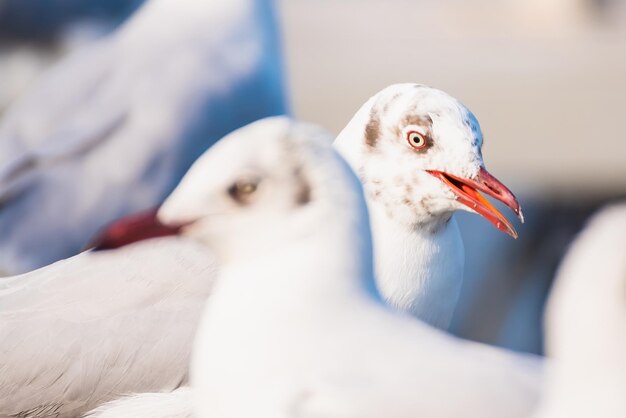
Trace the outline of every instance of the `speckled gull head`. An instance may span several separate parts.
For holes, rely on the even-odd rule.
[[[516,231],[507,219],[478,192],[482,192],[502,202],[513,210],[523,222],[523,217],[519,203],[513,193],[486,170],[481,151],[483,136],[477,119],[462,103],[444,92],[424,85],[407,83],[389,86],[368,100],[355,115],[338,137],[335,145],[358,173],[370,201],[382,204],[388,216],[406,224],[418,226],[437,225],[448,220],[455,210],[466,210],[480,214],[502,231],[517,238]],[[360,143],[355,143],[355,138],[360,139]]]
[[[112,248],[155,236],[150,231],[161,231],[159,235],[185,235],[203,243],[215,250],[221,261],[227,262],[234,254],[239,259],[244,255],[251,257],[273,249],[274,245],[289,242],[311,232],[311,225],[344,220],[349,223],[350,219],[337,211],[354,211],[355,204],[366,210],[359,180],[346,163],[332,147],[332,137],[325,131],[313,125],[293,121],[287,117],[271,117],[253,123],[237,130],[223,138],[197,160],[174,191],[157,211],[140,215],[134,220],[122,219],[100,237],[97,248]],[[355,227],[369,229],[366,215],[364,220],[354,221]]]

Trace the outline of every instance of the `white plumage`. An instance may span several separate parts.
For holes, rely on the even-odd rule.
[[[74,417],[86,412],[104,402],[126,394],[147,391],[171,391],[187,381],[190,346],[202,308],[209,294],[216,267],[212,254],[192,243],[173,238],[152,241],[147,245],[134,245],[115,252],[84,253],[33,272],[0,281],[0,417],[17,416],[43,416]]]
[[[190,418],[194,417],[192,406],[193,402],[192,392],[189,387],[181,387],[165,395],[162,393],[144,393],[118,399],[105,404],[87,414],[84,418],[140,418],[144,417],[148,418]]]
[[[456,99],[439,90],[418,84],[408,83],[389,86],[370,98],[360,109],[336,139],[335,146],[357,174],[363,184],[370,213],[376,263],[377,282],[382,294],[389,303],[436,327],[447,329],[454,311],[463,280],[464,250],[460,233],[453,213],[458,210],[475,210],[460,199],[456,188],[431,175],[433,170],[453,175],[465,181],[476,179],[470,185],[472,189],[483,185],[476,183],[485,167],[481,150],[483,139],[479,123],[471,111]],[[513,195],[500,183],[493,179],[488,184],[501,194],[494,196],[521,214],[520,207]],[[410,146],[406,136],[411,132],[419,132],[430,145],[418,150]],[[484,216],[502,222],[491,210],[478,211]],[[470,203],[481,205],[480,199],[473,199]],[[500,228],[514,235],[512,228]]]
[[[409,84],[393,86],[376,95],[356,115],[336,143],[340,152],[347,156],[364,183],[375,229],[376,265],[378,277],[383,279],[382,286],[383,294],[390,303],[436,325],[445,327],[454,307],[462,276],[460,269],[463,260],[462,249],[452,215],[455,210],[466,207],[457,202],[455,196],[442,181],[422,171],[429,168],[441,168],[459,174],[464,170],[477,170],[475,156],[480,154],[480,144],[475,129],[468,129],[465,121],[471,114],[454,99],[438,90]],[[200,289],[203,296],[209,294],[213,277],[198,275],[196,265],[201,270],[211,265],[202,254],[188,253],[183,264],[172,263],[159,271],[159,263],[169,263],[170,252],[154,246],[159,240],[138,245],[145,253],[160,281],[175,280]],[[405,152],[407,145],[405,138],[391,133],[404,130],[403,121],[425,113],[436,113],[441,116],[434,120],[431,128],[433,140],[441,141],[440,153],[450,153],[439,158],[439,166],[429,167],[420,156]],[[131,276],[138,282],[150,283],[154,278],[149,275],[141,276],[143,259],[134,260],[139,264],[126,269],[118,260],[126,250],[81,256],[87,262],[97,254],[102,263],[85,274],[79,287],[89,292],[88,275],[103,276],[98,270],[113,272],[121,284]],[[393,117],[385,118],[380,122],[379,155],[367,147],[368,152],[360,153],[368,138],[366,131],[372,119],[361,115],[371,114],[372,102],[383,109],[390,98],[395,106]],[[133,328],[148,328],[157,335],[160,331],[163,346],[179,345],[190,350],[190,333],[185,339],[159,329],[159,312],[156,308],[152,318],[148,310],[142,319],[125,325],[131,335]],[[116,390],[116,397],[143,391],[167,391],[172,387],[166,383],[161,389],[155,386],[134,385],[133,377],[129,377],[129,386]],[[129,296],[137,306],[128,305],[128,311],[146,309],[141,302],[145,289],[120,287],[120,292],[138,292]],[[263,134],[258,127],[237,134],[247,136],[251,151],[262,152],[256,142]],[[66,362],[44,356],[39,362],[54,372],[61,372],[68,367]],[[58,286],[54,298],[85,298],[83,294],[73,293],[72,287]],[[145,349],[139,339],[119,348],[128,356]],[[73,275],[73,262],[69,260],[57,266],[58,275]],[[24,319],[34,307],[26,295],[16,308],[23,312]],[[48,268],[30,274],[32,284],[47,280]],[[192,304],[197,310],[189,315],[190,327],[194,327],[200,314],[201,304]],[[424,205],[436,205],[440,208],[435,217],[423,211]],[[63,403],[64,395],[52,390],[41,392]],[[379,182],[388,194],[379,197],[371,187]],[[91,344],[100,357],[108,355],[95,339]],[[5,281],[5,287],[10,288],[22,281],[22,277]],[[212,179],[199,175],[199,189]],[[421,202],[410,210],[405,200]],[[165,358],[164,367],[180,365]],[[184,299],[178,299],[179,306],[187,308]],[[139,366],[135,371],[138,378],[143,372]],[[399,182],[397,176],[412,173]],[[179,374],[186,375],[187,370],[184,364]],[[133,398],[118,402],[119,408],[124,401],[133,403]],[[144,373],[159,373],[157,367]],[[386,292],[389,286],[399,292]],[[390,218],[388,212],[401,215]],[[419,221],[412,225],[412,215]],[[397,197],[386,200],[390,193]],[[391,163],[385,163],[384,158],[390,158]],[[5,305],[0,295],[0,307]],[[175,250],[180,254],[185,248]],[[27,373],[33,372],[25,365]],[[105,332],[98,337],[107,337]],[[222,172],[227,169],[220,165]]]
[[[270,0],[151,0],[115,33],[71,56],[45,75],[35,87],[9,110],[0,125],[0,228],[3,238],[0,242],[0,272],[17,274],[78,253],[97,230],[114,219],[126,214],[160,204],[178,182],[192,162],[217,139],[236,128],[261,117],[285,113],[286,107],[283,92],[279,45]]]
[[[317,130],[279,118],[255,123],[265,131],[251,148],[245,135],[227,137],[201,158],[161,208],[158,215],[165,224],[186,224],[183,233],[212,248],[223,263],[197,336],[192,367],[198,417],[287,417],[291,416],[342,417],[399,417],[416,416],[439,417],[526,417],[536,401],[538,382],[534,361],[520,362],[519,358],[483,345],[460,341],[385,306],[375,290],[368,219],[360,183]],[[301,199],[303,190],[308,191],[308,199]]]
[[[623,358],[626,351],[626,237],[626,203],[606,207],[593,217],[570,248],[559,269],[556,280],[550,295],[546,312],[546,339],[547,353],[553,360],[547,379],[547,390],[541,407],[536,414],[536,418],[582,418],[593,417],[614,418],[626,416],[626,363]]]

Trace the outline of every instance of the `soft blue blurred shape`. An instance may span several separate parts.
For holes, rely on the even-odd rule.
[[[42,266],[77,253],[97,230],[115,218],[159,204],[171,191],[193,161],[223,135],[258,118],[287,112],[278,29],[271,0],[150,0],[126,23],[108,37],[75,53],[47,73],[31,90],[6,112],[0,125],[0,271],[13,274]]]
[[[543,308],[558,266],[568,247],[591,214],[608,202],[620,199],[621,195],[600,198],[573,200],[541,200],[522,197],[527,222],[523,225],[517,225],[519,240],[513,240],[497,231],[476,215],[465,213],[457,215],[466,246],[466,269],[464,286],[451,329],[455,334],[472,339],[499,345],[520,351],[543,353]]]
[[[68,25],[84,20],[117,23],[122,21],[142,4],[144,0],[0,0],[0,39],[12,39],[45,40],[49,41]]]

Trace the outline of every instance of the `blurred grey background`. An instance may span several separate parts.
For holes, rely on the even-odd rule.
[[[526,225],[516,225],[521,238],[513,240],[476,215],[459,214],[466,245],[466,273],[464,289],[452,329],[458,335],[525,351],[541,352],[541,316],[545,297],[558,262],[570,240],[593,210],[604,203],[626,196],[626,143],[621,124],[626,113],[626,0],[279,0],[279,7],[292,104],[295,116],[321,124],[337,134],[364,101],[386,85],[399,82],[419,82],[439,88],[462,100],[479,118],[485,137],[484,156],[488,168],[520,197],[527,219]],[[35,81],[39,74],[70,51],[88,45],[117,26],[142,3],[137,0],[0,0],[0,113]]]

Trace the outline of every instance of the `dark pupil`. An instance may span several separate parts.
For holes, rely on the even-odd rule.
[[[228,193],[232,199],[241,204],[247,204],[249,195],[255,191],[258,185],[248,182],[236,182],[228,189]]]
[[[421,137],[418,135],[414,135],[413,138],[413,142],[417,144],[419,144],[421,141]]]

